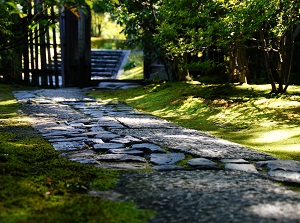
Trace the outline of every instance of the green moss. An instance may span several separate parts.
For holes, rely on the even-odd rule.
[[[0,200],[0,222],[102,222],[146,222],[153,215],[152,211],[137,209],[133,203],[114,202],[88,196],[87,192],[92,189],[103,190],[107,190],[115,186],[119,176],[119,172],[98,168],[91,165],[76,163],[60,157],[58,152],[54,151],[52,145],[45,140],[32,128],[30,123],[26,116],[22,116],[17,113],[15,109],[23,109],[13,98],[11,93],[13,86],[1,85],[0,92]]]
[[[231,141],[262,151],[269,153],[279,158],[288,159],[300,160],[300,138],[298,137],[300,120],[300,87],[296,86],[290,86],[287,93],[283,95],[270,94],[270,85],[244,85],[222,84],[205,84],[198,82],[194,82],[180,83],[176,82],[174,83],[167,83],[153,84],[143,87],[112,92],[95,92],[91,95],[102,99],[113,100],[120,100],[137,109],[171,121],[185,127],[200,130]]]

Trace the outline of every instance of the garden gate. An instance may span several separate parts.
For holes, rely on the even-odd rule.
[[[84,13],[80,10],[75,12],[66,6],[59,9],[53,6],[44,9],[43,0],[34,0],[33,6],[30,5],[27,9],[23,9],[30,19],[37,21],[43,20],[43,22],[36,22],[36,27],[32,29],[27,28],[29,24],[24,19],[23,26],[27,34],[26,39],[28,40],[27,45],[22,51],[22,80],[26,83],[30,83],[34,85],[54,87],[65,86],[87,86],[90,80],[90,53],[91,49],[90,36],[90,21],[91,17],[89,7]]]

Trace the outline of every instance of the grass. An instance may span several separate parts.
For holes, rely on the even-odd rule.
[[[113,187],[118,180],[119,173],[115,171],[100,169],[91,165],[81,164],[59,157],[59,153],[54,151],[53,147],[45,140],[31,127],[31,123],[25,115],[21,115],[21,107],[13,97],[11,91],[16,89],[12,86],[0,84],[0,192],[0,222],[45,222],[49,223],[60,222],[70,222],[74,223],[89,222],[146,222],[153,215],[153,211],[137,209],[134,203],[128,202],[116,202],[88,196],[87,193],[90,189],[97,190],[107,190]]]
[[[124,71],[120,78],[118,79],[123,80],[127,79],[133,80],[137,79],[142,80],[143,78],[143,52],[139,50],[131,50],[127,63],[124,66]]]
[[[281,95],[270,94],[270,85],[244,85],[222,84],[206,84],[198,82],[188,82],[186,83],[161,83],[133,89],[121,90],[113,92],[109,91],[103,92],[95,92],[91,94],[98,98],[110,100],[120,100],[137,109],[171,121],[185,127],[200,130],[227,140],[241,144],[251,148],[271,154],[279,158],[284,159],[300,160],[300,87],[296,86],[290,86],[287,94]]]

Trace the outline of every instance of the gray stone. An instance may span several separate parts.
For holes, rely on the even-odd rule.
[[[100,132],[105,131],[103,127],[97,126],[95,126],[90,129],[92,132]]]
[[[139,139],[131,136],[124,136],[126,137],[119,138],[115,138],[110,141],[110,142],[121,143],[126,144],[130,144],[139,142],[143,142]]]
[[[132,145],[132,148],[145,151],[147,152],[158,153],[166,153],[166,151],[160,147],[154,144],[150,143],[143,143],[139,144],[136,144]]]
[[[249,162],[243,159],[221,159],[220,161],[223,163],[228,163],[243,164],[249,164]]]
[[[282,170],[296,172],[300,172],[300,163],[299,161],[287,160],[272,160],[270,161],[263,161],[257,162],[257,165],[261,167],[266,167],[268,170],[273,171],[278,170]]]
[[[121,149],[109,149],[108,152],[114,154],[125,154],[139,156],[144,156],[144,152],[139,150],[129,149],[127,148],[123,149],[119,148]]]
[[[110,149],[115,149],[124,148],[124,145],[119,143],[99,143],[101,144],[96,144],[94,145],[94,149],[97,151],[103,151],[107,150],[106,151]]]
[[[208,159],[202,158],[195,158],[190,160],[186,163],[189,165],[193,167],[197,167],[206,169],[210,169],[210,168],[214,169],[218,167],[218,165],[214,162]]]
[[[137,156],[130,155],[124,154],[108,154],[104,155],[99,155],[95,158],[100,161],[104,161],[109,162],[107,161],[118,162],[132,162],[130,161],[137,162],[147,162],[145,158]]]
[[[170,165],[175,163],[179,161],[184,159],[185,157],[186,156],[182,153],[176,153],[160,154],[154,153],[150,155],[150,162],[154,164],[161,165]]]
[[[61,142],[76,141],[83,141],[87,138],[83,137],[74,137],[72,138],[59,138],[49,139],[48,141],[52,143],[53,142]]]
[[[71,141],[72,142],[68,141],[70,142],[58,142],[52,143],[53,146],[56,151],[67,151],[78,150],[87,148],[87,145],[85,143],[81,142]]]
[[[269,171],[268,174],[269,175],[272,177],[273,177],[277,180],[282,180],[294,182],[300,183],[300,173],[296,172],[285,171],[281,170],[277,170],[273,171]]]
[[[85,138],[87,139],[83,140],[87,145],[92,146],[95,144],[101,144],[105,142],[101,139],[93,138]]]
[[[165,120],[153,116],[147,115],[134,115],[136,116],[130,115],[125,115],[121,116],[118,116],[117,119],[119,121],[130,128],[140,128],[144,129],[155,128],[171,128],[175,126]]]
[[[103,140],[110,140],[115,138],[120,137],[119,135],[111,133],[105,133],[103,134],[99,134],[95,135],[95,138],[99,138]]]
[[[140,163],[132,162],[125,162],[127,163],[122,162],[118,162],[112,163],[113,162],[106,163],[108,162],[104,163],[103,162],[96,166],[105,169],[123,170],[139,170],[148,168],[148,167],[147,163],[143,163],[139,162]]]
[[[86,150],[74,151],[67,152],[60,154],[61,157],[74,158],[90,158],[95,156],[96,155],[97,155],[95,151],[87,149]]]
[[[255,167],[254,165],[250,164],[240,164],[229,163],[225,164],[225,169],[228,170],[240,171],[252,173],[258,173],[258,172]]]

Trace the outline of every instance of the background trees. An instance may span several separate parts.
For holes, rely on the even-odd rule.
[[[180,80],[187,80],[198,74],[207,74],[211,71],[221,71],[230,81],[249,82],[262,75],[267,76],[274,92],[285,92],[289,84],[290,74],[292,69],[294,50],[294,42],[299,33],[299,26],[300,2],[295,0],[273,0],[269,1],[263,0],[208,0],[200,2],[196,0],[169,0],[165,1],[153,0],[120,0],[118,1],[106,1],[115,17],[119,22],[125,26],[124,32],[133,39],[141,42],[145,50],[152,48],[156,50],[148,50],[157,56],[167,65],[172,64],[171,68],[172,78]]]

